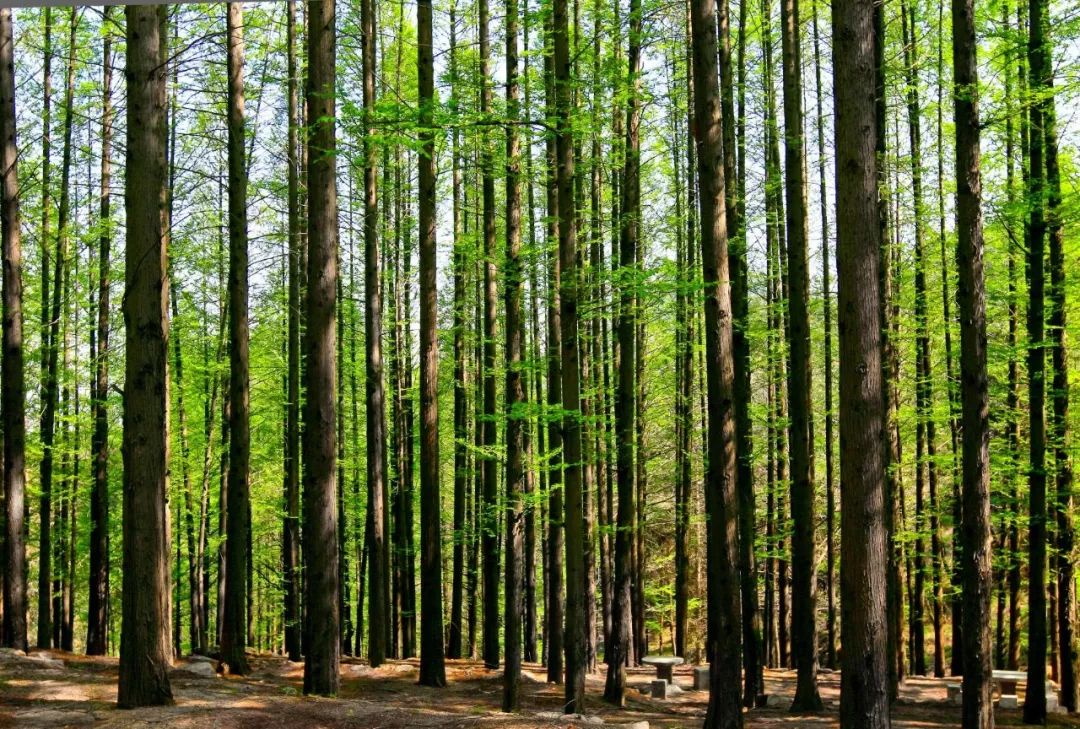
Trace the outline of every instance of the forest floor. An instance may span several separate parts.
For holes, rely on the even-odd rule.
[[[447,661],[448,688],[434,689],[417,686],[417,661],[392,661],[376,670],[350,658],[342,663],[341,693],[337,699],[306,698],[301,695],[303,666],[275,656],[252,656],[252,674],[244,678],[215,676],[203,661],[179,660],[171,675],[176,705],[125,711],[116,709],[117,659],[93,658],[56,651],[33,651],[29,656],[0,650],[0,726],[34,727],[99,726],[129,729],[151,727],[254,729],[258,727],[390,729],[447,728],[467,727],[511,729],[632,725],[647,721],[650,728],[700,727],[707,703],[707,693],[688,690],[668,701],[652,700],[639,691],[652,677],[652,669],[630,669],[627,708],[615,709],[602,702],[604,674],[591,674],[587,682],[587,716],[560,718],[563,688],[545,683],[542,667],[528,663],[523,671],[522,712],[515,715],[500,713],[502,674],[472,661]],[[826,709],[821,714],[793,716],[784,708],[794,693],[794,672],[766,670],[766,690],[784,701],[778,706],[756,709],[746,714],[748,728],[761,729],[838,727],[839,674],[822,670],[819,683]],[[893,727],[928,729],[959,726],[960,708],[946,704],[946,679],[907,679],[893,714]],[[1021,712],[997,710],[997,726],[1021,726]],[[1052,715],[1049,726],[1080,727],[1080,718]],[[676,683],[687,689],[693,684],[691,668],[676,669]]]

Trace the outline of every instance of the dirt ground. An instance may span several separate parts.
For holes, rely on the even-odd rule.
[[[527,663],[523,678],[523,709],[516,715],[500,713],[501,674],[472,661],[449,661],[447,665],[448,688],[431,689],[418,686],[416,661],[392,661],[376,670],[351,659],[342,664],[341,695],[336,700],[302,697],[302,666],[275,656],[253,656],[251,675],[243,678],[197,675],[191,661],[179,660],[171,675],[175,706],[122,711],[115,708],[117,667],[116,658],[93,658],[56,651],[34,651],[29,657],[7,651],[0,654],[0,727],[168,727],[228,729],[254,729],[258,727],[392,729],[483,727],[510,729],[628,725],[646,720],[650,728],[700,727],[707,702],[707,693],[691,691],[693,673],[688,666],[676,670],[676,683],[688,690],[667,701],[652,700],[637,690],[651,680],[652,669],[631,669],[629,679],[631,689],[625,710],[615,709],[602,702],[603,673],[588,676],[586,717],[561,718],[562,687],[546,684],[542,667]],[[908,679],[893,713],[895,728],[930,729],[959,726],[959,708],[947,705],[945,679]],[[820,684],[826,711],[813,715],[791,715],[782,705],[752,710],[746,714],[748,728],[838,727],[839,674],[822,671]],[[766,690],[789,703],[794,691],[794,672],[766,671]],[[997,711],[998,726],[1021,726],[1019,711]],[[1049,725],[1080,727],[1080,720],[1055,714]]]

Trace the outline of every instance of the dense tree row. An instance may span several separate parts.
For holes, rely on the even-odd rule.
[[[252,650],[303,660],[305,693],[336,695],[341,657],[420,658],[420,684],[445,686],[445,659],[473,658],[504,674],[503,709],[519,710],[522,662],[543,662],[571,714],[586,707],[585,676],[606,666],[605,701],[625,703],[628,667],[657,652],[712,665],[707,727],[737,727],[763,699],[765,666],[797,669],[794,711],[819,710],[818,664],[841,669],[841,725],[882,728],[905,675],[963,675],[964,726],[992,727],[991,667],[1026,668],[1031,687],[1054,679],[1070,712],[1078,703],[1068,328],[1074,125],[1056,110],[1074,101],[1076,19],[1041,0],[954,0],[950,11],[915,0],[604,2],[520,0],[404,4],[289,2],[0,11],[0,211],[3,263],[3,645],[120,654],[120,706],[171,702],[168,665],[184,652],[216,655],[230,673],[247,674]],[[1028,692],[1024,721],[1046,720],[1042,692]]]

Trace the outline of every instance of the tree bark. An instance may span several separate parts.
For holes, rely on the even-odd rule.
[[[419,159],[420,394],[421,536],[421,610],[420,685],[439,687],[445,685],[442,600],[441,522],[439,471],[439,450],[437,310],[436,273],[436,204],[434,104],[434,81],[431,0],[419,0],[418,9],[419,124],[422,147]]]
[[[453,523],[453,556],[450,623],[449,621],[446,658],[457,659],[462,657],[463,597],[465,570],[466,515],[468,485],[468,451],[467,447],[468,425],[465,362],[465,329],[466,253],[462,237],[462,178],[460,160],[460,131],[456,126],[452,132],[452,172],[453,296],[454,460]],[[450,4],[450,28],[449,69],[451,89],[451,108],[456,109],[459,78],[457,36],[457,2]]]
[[[504,593],[505,601],[504,648],[505,652],[503,710],[510,712],[519,710],[522,651],[523,497],[525,478],[525,396],[522,373],[524,326],[522,308],[520,149],[516,124],[520,112],[518,70],[517,19],[518,13],[517,0],[507,0],[505,21],[506,45],[506,228],[506,255],[503,269],[506,351],[506,431],[505,435],[506,457],[506,550]]]
[[[716,7],[714,0],[691,0],[691,26],[695,39],[693,55],[695,141],[698,170],[700,236],[705,292],[706,369],[708,400],[708,420],[705,495],[708,522],[707,543],[708,565],[708,656],[710,663],[710,699],[705,721],[706,729],[736,729],[742,725],[740,694],[741,618],[737,548],[737,517],[735,421],[732,403],[734,386],[731,295],[729,279],[727,223],[725,213],[725,183],[719,82],[716,65],[717,52]]]
[[[226,524],[226,561],[224,618],[220,640],[222,661],[231,673],[242,675],[249,671],[246,657],[248,552],[246,544],[250,528],[249,482],[250,436],[249,432],[248,331],[247,177],[245,153],[243,71],[244,57],[242,4],[234,2],[227,5],[228,110],[227,116],[229,183],[228,191],[229,259],[230,423],[229,482]]]
[[[834,106],[836,137],[838,315],[840,354],[840,400],[841,480],[845,485],[841,495],[841,630],[844,640],[841,663],[841,722],[844,727],[883,728],[889,727],[889,700],[886,640],[886,571],[885,486],[884,482],[886,417],[882,375],[880,266],[879,185],[876,145],[876,100],[874,36],[876,32],[873,3],[862,0],[838,0],[832,5],[833,27]]]
[[[989,446],[990,432],[987,363],[986,306],[983,261],[980,155],[980,126],[978,104],[974,0],[952,0],[953,71],[956,142],[958,308],[961,324],[961,396],[963,408],[963,540],[961,573],[963,577],[963,726],[967,729],[990,729],[994,726],[991,675],[990,602],[992,587]]]
[[[812,4],[812,26],[814,53],[815,95],[817,116],[815,121],[818,153],[819,202],[822,243],[821,251],[822,269],[822,296],[823,310],[825,463],[826,472],[825,487],[826,509],[826,589],[827,593],[826,640],[826,665],[834,670],[837,666],[837,649],[835,581],[836,494],[834,472],[833,379],[833,325],[830,254],[829,249],[830,230],[829,225],[826,174],[825,115],[822,86],[821,61],[818,26],[818,2]]]
[[[639,0],[632,0],[629,7],[628,74],[624,159],[621,187],[619,254],[616,280],[619,294],[617,330],[618,349],[618,376],[615,395],[618,506],[614,548],[614,576],[611,639],[604,655],[608,666],[604,700],[621,707],[625,700],[627,660],[638,652],[631,649],[632,631],[632,585],[635,572],[632,541],[637,535],[637,495],[635,461],[635,434],[637,387],[635,380],[637,337],[636,324],[638,275],[637,258],[640,215],[640,104],[638,97],[640,87],[642,12]]]
[[[495,452],[497,437],[495,361],[496,357],[495,333],[497,314],[495,243],[495,182],[492,168],[494,164],[490,139],[481,148],[481,175],[483,218],[482,234],[483,238],[484,304],[483,322],[484,372],[483,386],[484,418],[482,422],[484,451],[483,456],[482,558],[483,566],[483,659],[486,668],[497,668],[499,664],[499,555],[498,460]],[[478,9],[479,60],[480,64],[480,113],[483,118],[491,116],[490,49],[488,30],[488,0],[479,0]]]
[[[578,342],[578,282],[576,213],[574,191],[574,143],[571,122],[572,98],[570,43],[566,0],[554,0],[552,29],[555,102],[555,148],[558,209],[558,255],[561,272],[559,295],[561,338],[562,429],[564,470],[564,524],[566,547],[565,663],[566,667],[565,713],[581,713],[584,707],[586,655],[585,556],[583,493],[582,488],[582,438],[579,347]]]
[[[563,517],[563,464],[565,460],[563,419],[557,414],[563,405],[562,363],[561,284],[562,274],[558,244],[560,228],[560,201],[558,191],[558,159],[555,135],[549,133],[546,146],[547,188],[547,236],[549,253],[548,312],[547,320],[548,436],[549,469],[548,476],[548,601],[545,614],[547,635],[545,646],[547,658],[547,681],[558,684],[563,682],[563,622],[565,593],[563,576],[565,532]],[[547,122],[554,127],[557,123],[555,62],[550,43],[545,43],[545,93]],[[554,34],[553,19],[550,13],[545,15],[545,33],[550,39]]]
[[[810,350],[808,240],[802,98],[799,0],[782,0],[782,53],[785,141],[785,184],[787,207],[789,341],[791,361],[788,390],[790,416],[792,540],[792,648],[798,676],[792,711],[815,711],[823,707],[817,687],[816,592],[813,435],[811,355]]]
[[[166,239],[162,212],[165,201],[166,83],[164,60],[167,56],[165,6],[129,6],[125,9],[127,40],[127,111],[126,182],[127,258],[124,306],[126,339],[123,446],[123,568],[127,587],[123,594],[118,704],[123,708],[173,703],[168,672],[172,657],[169,642],[169,555],[167,498],[169,453],[168,402],[168,285]]]
[[[14,40],[12,9],[0,9],[0,241],[2,245],[3,289],[3,345],[0,381],[0,401],[3,413],[4,454],[3,458],[4,530],[3,628],[0,639],[4,647],[27,650],[26,599],[26,553],[24,527],[25,503],[25,385],[24,381],[22,261],[17,164]],[[109,64],[109,52],[105,52],[105,69]]]
[[[1044,268],[1046,223],[1044,215],[1045,174],[1044,143],[1046,105],[1038,96],[1044,91],[1048,72],[1047,48],[1044,35],[1045,7],[1043,0],[1029,0],[1028,60],[1031,96],[1028,146],[1029,152],[1027,195],[1029,207],[1026,235],[1029,305],[1027,315],[1028,343],[1029,419],[1029,539],[1028,652],[1027,685],[1038,687],[1045,684],[1047,659],[1046,550],[1047,513],[1045,460],[1046,440],[1045,423]],[[1025,723],[1044,723],[1046,715],[1045,691],[1034,691],[1025,700],[1023,715]]]
[[[311,152],[308,167],[308,234],[305,349],[307,384],[303,435],[304,485],[304,544],[306,607],[304,694],[336,696],[340,680],[338,668],[340,654],[338,593],[339,585],[335,470],[336,466],[335,327],[338,240],[334,94],[336,70],[335,0],[311,1],[307,5],[308,39],[307,118],[311,124],[309,143]]]

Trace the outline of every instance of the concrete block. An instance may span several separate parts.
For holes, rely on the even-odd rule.
[[[1003,694],[1000,698],[998,704],[998,708],[1003,709],[1019,709],[1019,703],[1017,695],[1011,694]]]
[[[707,667],[695,667],[693,671],[693,687],[695,691],[705,691],[709,690],[710,676],[710,669]]]
[[[651,682],[651,697],[654,699],[658,699],[665,700],[669,698],[671,685],[664,679],[656,679]]]

